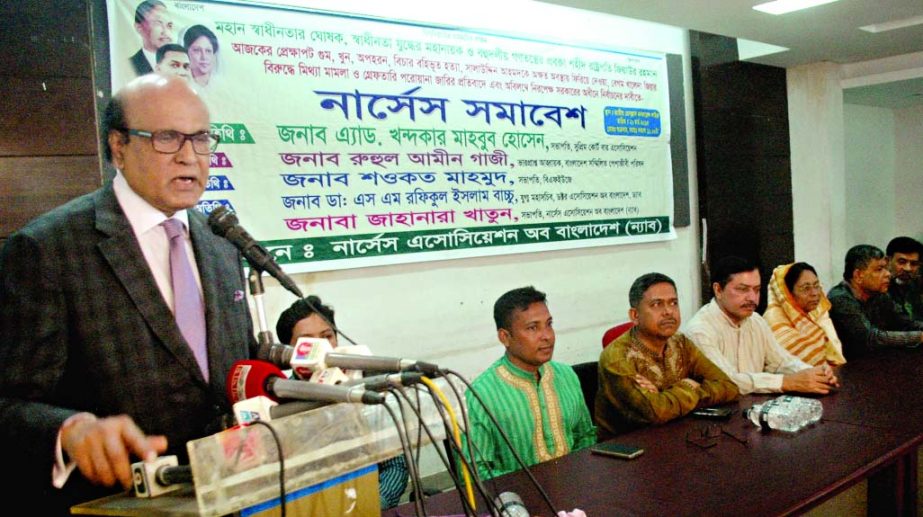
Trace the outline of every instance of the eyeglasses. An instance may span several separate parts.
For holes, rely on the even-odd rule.
[[[173,130],[164,130],[151,132],[137,129],[124,128],[121,130],[131,135],[134,135],[150,139],[152,145],[155,151],[164,154],[172,154],[178,152],[184,145],[187,140],[191,141],[193,150],[196,154],[203,155],[208,155],[215,151],[220,139],[218,134],[205,131],[189,134]]]
[[[809,284],[797,285],[795,287],[795,291],[802,294],[809,294],[813,292],[823,292],[822,286],[818,282],[813,284]]]
[[[723,435],[728,436],[745,446],[748,446],[748,438],[738,436],[719,425],[713,424],[709,424],[687,432],[685,438],[686,443],[705,449],[713,447],[718,444],[718,439]]]

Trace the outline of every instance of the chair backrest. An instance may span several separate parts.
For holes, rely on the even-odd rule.
[[[607,330],[602,337],[602,348],[604,348],[616,339],[629,330],[634,326],[634,322],[628,321],[615,326]]]
[[[571,365],[577,375],[580,382],[585,402],[587,404],[591,417],[595,419],[594,410],[596,394],[598,389],[598,361],[593,361]]]

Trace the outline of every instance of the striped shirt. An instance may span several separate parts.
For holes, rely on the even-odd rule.
[[[378,464],[379,474],[378,476],[379,480],[380,504],[381,509],[386,509],[397,506],[408,484],[408,469],[404,455],[399,455]]]
[[[550,360],[539,368],[539,376],[516,367],[505,355],[493,364],[472,383],[473,388],[480,396],[509,438],[516,451],[528,466],[549,460],[592,445],[596,440],[596,432],[583,396],[578,378],[570,366]],[[520,469],[520,465],[476,398],[468,392],[466,399],[469,415],[471,439],[474,445],[478,471],[483,480]]]

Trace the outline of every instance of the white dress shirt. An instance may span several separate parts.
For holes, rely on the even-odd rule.
[[[726,315],[714,298],[701,308],[687,324],[684,332],[712,362],[727,374],[738,385],[741,396],[751,393],[777,393],[782,391],[783,375],[797,372],[810,367],[780,346],[775,339],[770,327],[760,315],[755,313],[738,324]]]
[[[120,170],[113,180],[114,193],[138,241],[147,264],[167,305],[173,310],[174,300],[171,278],[169,251],[169,239],[161,223],[167,219],[166,215],[152,206],[131,189]],[[201,294],[201,281],[192,247],[188,224],[188,216],[186,210],[179,210],[172,217],[183,223],[186,252],[193,269],[197,285]]]

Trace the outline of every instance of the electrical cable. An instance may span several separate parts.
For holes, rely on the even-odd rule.
[[[420,379],[430,390],[436,394],[444,406],[450,418],[452,429],[451,438],[459,448],[461,445],[461,441],[458,423],[455,413],[441,389],[428,377],[424,376]],[[466,489],[466,494],[472,506],[476,511],[477,508],[471,484],[471,478],[467,466],[462,466],[462,476],[464,480]]]
[[[468,416],[466,401],[455,385],[447,375],[452,370],[441,370],[442,375],[453,392],[457,400],[464,424],[464,432],[466,443],[473,444],[471,437],[471,428]],[[473,465],[475,465],[475,447],[468,447],[469,461]],[[476,468],[470,472],[476,477],[476,482],[480,482],[479,474]]]
[[[396,428],[406,462],[411,460],[410,449],[400,423],[396,415],[391,407],[386,403],[382,405],[391,417]],[[420,481],[418,473],[412,465],[408,462],[408,470],[415,489],[420,486]],[[419,515],[425,515],[425,509],[422,500],[418,500],[414,502]]]
[[[412,402],[408,396],[399,389],[396,393],[404,398],[411,409],[418,416],[421,429],[426,433],[438,456],[444,465],[461,497],[462,506],[465,508],[465,515],[472,516],[476,516],[474,509],[470,507],[468,500],[462,495],[461,482],[457,474],[452,467],[445,453],[438,447],[438,443],[429,426],[422,417],[419,408],[414,406]],[[480,494],[485,500],[489,500],[486,492],[481,485],[478,488]],[[442,410],[437,401],[435,404],[441,414]]]
[[[398,389],[394,387],[388,387],[387,390],[394,396],[401,414],[401,419],[403,426],[403,435],[406,439],[410,455],[405,454],[405,462],[412,460],[407,465],[408,473],[412,481],[411,487],[415,496],[415,500],[422,499],[423,492],[422,487],[422,480],[419,474],[419,463],[413,463],[413,443],[410,438],[405,410],[402,401],[397,395]],[[401,434],[401,428],[398,426],[398,433]]]
[[[279,460],[279,483],[280,517],[286,517],[286,498],[284,474],[284,458],[280,439],[274,428],[267,422],[260,420],[255,420],[247,425],[261,425],[266,427],[271,433],[277,449]]]
[[[488,506],[493,510],[492,514],[500,515],[502,509],[498,507],[494,497],[488,496],[488,491],[482,483],[480,478],[477,474],[476,466],[465,459],[461,450],[454,440],[448,439],[451,435],[448,418],[439,399],[435,397],[431,391],[426,391],[434,402],[434,406],[439,413],[442,420],[446,436],[445,442],[452,449],[445,451],[459,460],[464,467],[471,473],[479,494]],[[453,479],[464,508],[469,506],[461,487],[461,481],[457,476],[457,466],[453,467],[447,458],[444,462],[448,463],[448,471],[453,474]],[[437,448],[436,450],[441,454],[441,449]]]
[[[540,484],[513,445],[509,437],[503,429],[496,417],[491,411],[477,392],[464,377],[450,369],[444,370],[456,376],[467,386],[468,390],[466,393],[472,394],[481,406],[502,438],[509,448],[517,462],[521,467],[540,494],[545,503],[547,504],[553,515],[557,515],[557,511],[551,501],[549,496],[546,491]]]

